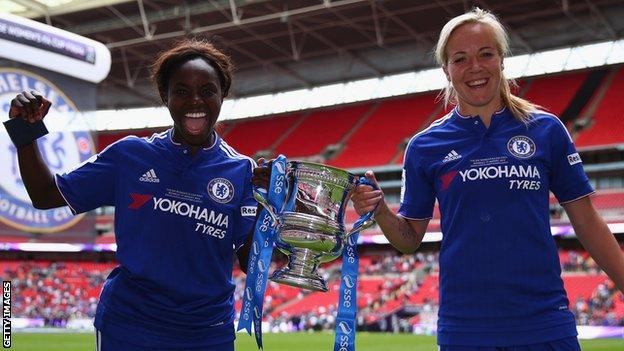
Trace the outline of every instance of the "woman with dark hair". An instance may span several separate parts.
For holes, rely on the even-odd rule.
[[[89,211],[102,206],[115,206],[115,229],[118,266],[109,275],[102,290],[95,320],[97,349],[107,351],[170,349],[182,350],[233,350],[234,321],[232,269],[233,253],[237,253],[242,269],[246,268],[248,247],[243,248],[254,223],[256,203],[252,197],[250,180],[254,163],[250,158],[240,155],[220,138],[214,130],[222,103],[230,88],[233,67],[229,57],[204,40],[186,40],[159,55],[152,66],[152,76],[161,98],[173,118],[173,128],[147,138],[129,136],[114,143],[68,173],[52,176],[41,158],[35,139],[45,133],[42,121],[51,103],[36,92],[23,92],[12,100],[7,128],[18,149],[20,171],[33,205],[41,209],[69,206],[74,213]]]
[[[384,200],[383,191],[360,185],[352,198],[356,210],[360,215],[377,208],[375,218],[390,243],[403,253],[412,253],[419,247],[433,213],[435,201],[439,203],[443,236],[440,251],[440,301],[437,335],[441,351],[579,351],[575,321],[563,285],[557,249],[549,226],[549,191],[553,192],[566,211],[578,239],[620,290],[624,290],[624,258],[614,237],[591,203],[589,196],[594,192],[583,169],[581,160],[565,127],[558,118],[510,92],[509,84],[504,74],[504,56],[508,54],[507,34],[501,22],[491,13],[477,8],[448,21],[441,31],[435,55],[449,83],[444,92],[445,102],[457,105],[451,112],[414,136],[408,144],[405,155],[400,208],[397,215],[391,211]],[[366,177],[375,182],[373,171],[367,171]]]

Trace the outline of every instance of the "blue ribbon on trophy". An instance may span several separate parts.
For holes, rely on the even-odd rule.
[[[359,229],[350,234],[346,242],[342,257],[341,276],[341,280],[338,309],[335,328],[334,351],[355,351],[356,318],[357,310],[357,286],[359,266],[359,261],[357,253],[357,243],[359,236]],[[370,221],[375,211],[376,207],[372,211],[361,216],[355,223],[353,228],[361,228]],[[370,185],[376,188],[376,186],[365,178],[361,177],[358,184]]]
[[[262,320],[264,296],[268,275],[268,271],[273,250],[273,246],[278,224],[276,220],[283,206],[286,191],[285,180],[286,158],[282,154],[272,161],[271,175],[268,192],[261,188],[254,188],[254,194],[258,199],[258,195],[263,199],[268,199],[268,203],[263,206],[260,215],[257,220],[253,237],[252,247],[249,254],[247,274],[242,306],[237,331],[244,329],[251,335],[251,326],[253,322],[255,336],[258,347],[262,350]]]

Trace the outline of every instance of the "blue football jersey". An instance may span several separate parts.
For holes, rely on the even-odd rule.
[[[215,142],[211,147],[199,149],[193,156],[187,146],[172,141],[171,130],[148,138],[128,137],[115,143],[68,173],[56,176],[58,188],[75,214],[106,205],[115,205],[116,256],[120,265],[111,272],[103,287],[94,323],[98,330],[115,338],[146,347],[197,348],[234,340],[233,322],[234,318],[232,268],[234,252],[244,243],[254,223],[256,203],[252,195],[251,179],[253,162],[250,158],[240,155],[215,134]]]
[[[487,129],[479,117],[461,116],[456,109],[413,137],[408,144],[404,164],[404,178],[399,215],[412,219],[431,219],[436,198],[439,203],[443,236],[440,253],[440,304],[438,324],[438,344],[446,345],[510,346],[548,341],[576,335],[575,323],[563,285],[557,248],[551,234],[549,220],[549,191],[553,192],[561,204],[592,194],[593,190],[585,173],[579,156],[565,127],[557,117],[542,111],[535,112],[529,125],[516,120],[510,111],[505,108],[492,115],[491,125]]]

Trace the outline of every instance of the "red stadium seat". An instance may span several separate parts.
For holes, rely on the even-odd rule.
[[[344,168],[348,168],[385,165],[391,163],[395,157],[401,150],[401,143],[423,128],[425,123],[432,118],[437,106],[435,99],[436,94],[426,94],[414,97],[400,98],[383,101],[366,121],[347,141],[343,149],[336,158],[327,162],[331,165]]]
[[[563,276],[564,287],[567,293],[571,306],[579,298],[585,299],[589,298],[598,285],[606,281],[608,277],[604,274],[596,275],[580,274],[582,275],[569,275]]]
[[[560,117],[563,112],[569,104],[577,91],[587,77],[587,71],[577,72],[554,75],[550,75],[533,79],[523,97],[528,100],[543,107],[548,111]]]
[[[576,140],[576,146],[580,148],[611,145],[624,143],[624,125],[623,121],[624,115],[624,106],[621,102],[622,98],[622,91],[624,91],[624,68],[620,68],[610,85],[592,117],[592,122],[589,127],[582,131]]]
[[[258,151],[270,149],[277,140],[281,137],[302,117],[299,113],[290,115],[270,118],[259,118],[242,121],[235,124],[228,133],[225,139],[228,144],[233,147],[240,153],[247,156],[253,157]]]
[[[353,127],[370,109],[372,104],[366,103],[361,105],[349,106],[344,106],[333,109],[326,109],[313,112],[275,148],[275,155],[283,154],[290,158],[303,157],[317,155],[321,154],[328,145],[335,144],[339,142]]]

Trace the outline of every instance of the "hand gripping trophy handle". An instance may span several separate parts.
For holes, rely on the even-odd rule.
[[[375,224],[374,215],[378,205],[377,203],[374,208],[369,212],[361,216],[359,220],[355,223],[352,229],[344,236],[344,240],[347,241],[351,235],[362,230],[369,228]],[[360,177],[358,181],[358,185],[366,185],[370,186],[375,190],[379,190],[378,186],[364,177]]]

